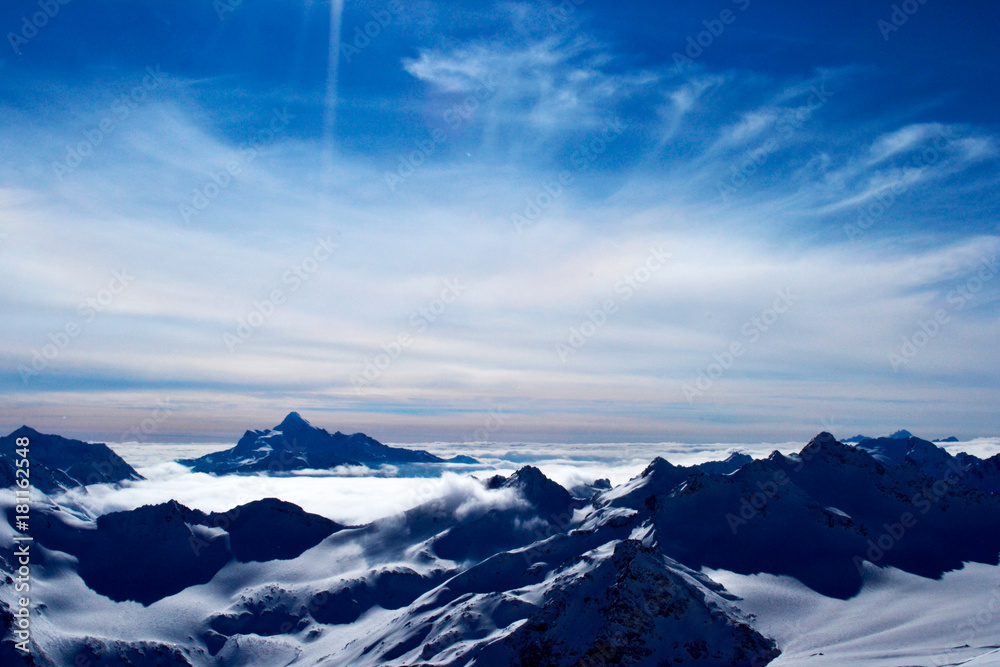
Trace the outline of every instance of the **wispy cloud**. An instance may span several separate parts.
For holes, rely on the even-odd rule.
[[[511,44],[506,42],[472,43],[445,49],[424,49],[417,58],[403,60],[408,73],[445,94],[468,95],[487,87],[490,95],[488,118],[494,122],[530,127],[537,131],[577,131],[598,125],[603,120],[614,114],[616,108],[634,94],[652,90],[660,77],[652,72],[612,72],[607,48],[584,35],[557,35],[522,44]]]
[[[984,283],[968,307],[898,376],[884,356],[997,248],[996,129],[909,91],[904,110],[887,104],[886,83],[869,68],[825,69],[804,49],[795,75],[763,49],[755,61],[731,57],[745,39],[760,39],[751,10],[689,72],[676,73],[666,39],[684,45],[687,32],[623,40],[615,32],[651,26],[656,6],[601,21],[615,6],[580,6],[568,19],[525,4],[472,9],[461,41],[446,37],[450,19],[441,8],[408,7],[338,78],[338,151],[321,171],[324,72],[309,70],[311,40],[295,41],[300,65],[286,63],[281,33],[251,62],[238,58],[240,27],[278,9],[245,5],[218,37],[222,45],[199,71],[164,53],[165,82],[63,179],[51,167],[103,120],[114,101],[152,61],[104,68],[100,77],[39,69],[15,73],[2,88],[0,140],[13,158],[0,167],[1,292],[0,382],[5,418],[59,431],[69,418],[87,433],[113,437],[135,422],[127,406],[152,404],[167,391],[177,399],[177,436],[237,434],[267,407],[329,409],[355,428],[409,440],[473,431],[484,405],[510,404],[509,438],[544,433],[600,440],[676,432],[698,438],[750,429],[777,437],[815,429],[813,413],[860,410],[895,420],[903,407],[929,422],[961,418],[987,429],[996,419],[976,407],[993,391],[997,282]],[[794,311],[767,332],[701,403],[689,406],[678,387],[741,335],[741,326],[765,310],[782,288],[802,295]],[[404,333],[414,341],[361,397],[349,378]],[[610,299],[620,307],[565,365],[554,347]],[[52,356],[68,324],[82,325],[85,308],[123,268],[136,278]],[[623,299],[651,247],[666,247],[673,259]],[[445,311],[423,314],[449,279],[469,286]],[[338,243],[336,256],[313,267],[304,262],[320,237]],[[262,323],[232,352],[224,338],[257,312]],[[542,197],[547,204],[520,235],[510,219]],[[405,185],[389,192],[384,181],[402,162],[408,171]],[[881,205],[859,239],[843,231]],[[31,101],[12,82],[38,78]],[[306,20],[295,24],[301,35],[327,34]],[[613,143],[600,138],[610,120],[621,125]],[[288,78],[270,58],[295,70]],[[465,113],[450,127],[447,111]],[[21,367],[41,367],[25,381]]]

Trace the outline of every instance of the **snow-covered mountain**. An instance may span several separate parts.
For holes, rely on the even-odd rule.
[[[855,444],[868,440],[875,439],[868,436],[859,434],[855,436],[840,440],[844,443]],[[904,429],[900,429],[885,438],[901,439],[905,439],[913,437],[912,433]]]
[[[274,429],[248,430],[233,448],[194,459],[179,462],[192,467],[193,471],[219,474],[264,472],[277,473],[305,469],[329,469],[341,466],[377,466],[385,464],[442,463],[446,460],[424,451],[389,447],[362,433],[347,435],[338,431],[332,434],[321,428],[313,426],[296,412],[291,412]],[[467,457],[456,457],[446,462],[475,463],[474,459]]]
[[[92,522],[82,522],[53,505],[40,505],[33,514],[30,531],[36,543],[48,549],[71,554],[78,562],[77,572],[91,589],[116,601],[133,600],[147,605],[192,586],[207,583],[230,561],[245,562],[292,559],[344,527],[323,517],[306,513],[296,505],[275,499],[264,499],[234,508],[228,512],[208,514],[188,508],[175,501],[102,515]]]
[[[933,443],[910,435],[902,436],[907,431],[901,431],[889,437],[864,440],[856,446],[870,453],[875,459],[888,466],[912,466],[934,479],[946,481],[952,480],[963,485],[987,491],[1000,492],[1000,454],[984,461],[975,456],[965,453],[954,455]]]
[[[865,560],[926,576],[936,576],[969,560],[996,564],[1000,548],[1000,498],[959,483],[939,483],[915,467],[887,467],[863,450],[838,442],[825,432],[812,440],[799,454],[787,456],[774,452],[770,457],[747,464],[729,476],[693,475],[669,492],[644,497],[641,488],[611,503],[648,513],[664,552],[693,568],[709,567],[747,574],[763,572],[791,576],[826,596],[846,598],[856,594],[863,583],[858,564]],[[658,490],[657,471],[653,471],[649,486]]]
[[[875,568],[935,580],[972,562],[996,566],[1000,557],[1000,495],[979,480],[994,479],[1000,455],[984,461],[966,457],[943,458],[938,447],[910,436],[855,448],[823,432],[797,453],[752,460],[737,454],[724,461],[684,467],[658,457],[632,480],[615,487],[597,481],[575,496],[533,466],[483,480],[459,477],[451,490],[402,513],[360,526],[342,526],[272,498],[219,513],[204,513],[173,502],[95,517],[47,503],[39,507],[34,518],[40,613],[34,627],[36,665],[72,664],[83,654],[92,664],[289,665],[712,665],[762,666],[780,657],[780,647],[711,572],[770,577],[796,582],[797,597],[841,602],[857,596]],[[0,586],[0,621],[10,626],[11,589]],[[957,460],[982,475],[936,475]],[[14,562],[6,537],[0,553],[6,569]],[[296,432],[296,420],[260,434]],[[11,656],[9,644],[0,644],[0,656]]]
[[[731,474],[745,465],[753,461],[752,457],[744,453],[733,453],[728,457],[721,461],[713,461],[697,464],[693,467],[706,473],[726,475]]]
[[[562,666],[594,664],[649,665],[678,664],[721,665],[764,665],[779,654],[774,644],[752,629],[742,613],[715,583],[664,556],[659,550],[632,539],[613,540],[594,546],[597,540],[583,534],[557,537],[524,551],[502,553],[470,568],[418,599],[407,611],[384,624],[345,656],[351,664],[445,665],[545,665]]]
[[[16,454],[16,443],[19,438],[28,438],[30,454],[30,478],[33,488],[48,493],[79,486],[144,479],[133,468],[106,445],[102,443],[90,443],[42,433],[23,425],[8,435],[0,438],[0,489],[15,484]]]

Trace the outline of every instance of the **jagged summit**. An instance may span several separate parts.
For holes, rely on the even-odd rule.
[[[857,449],[868,453],[879,462],[888,466],[908,468],[933,479],[958,481],[967,486],[989,492],[1000,490],[1000,472],[992,461],[996,459],[998,455],[984,461],[973,455],[962,453],[954,455],[935,443],[913,436],[905,438],[889,436],[875,439],[868,439],[858,444]]]
[[[508,488],[515,489],[536,509],[541,516],[547,520],[557,517],[563,517],[559,520],[565,520],[579,504],[566,489],[546,476],[538,468],[529,465],[521,468],[507,478],[497,474],[485,481],[486,487],[490,489]]]
[[[311,427],[311,424],[306,420],[297,412],[293,411],[288,414],[274,430],[285,432],[285,431]]]
[[[807,459],[818,457],[831,457],[838,460],[845,460],[855,452],[855,448],[838,441],[831,433],[823,431],[813,437],[799,453],[796,457]],[[784,456],[778,452],[774,452],[768,460],[784,460]]]
[[[378,466],[388,464],[429,463],[444,463],[446,460],[422,450],[389,447],[362,433],[347,435],[338,431],[332,434],[326,430],[312,425],[297,412],[291,412],[273,429],[246,431],[234,448],[195,459],[180,461],[197,472],[208,472],[216,474],[262,472],[278,473],[306,469],[328,469],[340,466]]]
[[[652,460],[648,466],[640,473],[640,477],[648,477],[660,474],[668,474],[679,469],[679,467],[671,463],[667,459],[658,456]]]
[[[919,452],[926,458],[932,452],[937,452],[943,456],[947,456],[946,452],[930,442],[911,436],[903,438],[894,436],[869,439],[857,444],[857,449],[866,451],[882,463],[889,465],[899,465],[903,463],[913,454]]]
[[[873,437],[860,434],[849,438],[842,439],[841,442],[846,443],[855,444],[870,440],[882,438],[903,439],[914,437],[912,433],[904,429],[900,429],[888,436],[883,436]]]
[[[715,475],[730,475],[752,461],[753,457],[748,454],[740,452],[734,452],[721,461],[708,461],[704,463],[700,463],[694,467],[703,472]]]
[[[967,563],[996,564],[1000,550],[1000,454],[985,461],[964,454],[950,460],[968,471],[935,481],[919,466],[946,451],[918,438],[876,439],[856,448],[820,432],[799,453],[756,459],[738,453],[708,464],[681,467],[657,456],[633,479],[616,487],[596,482],[575,497],[533,464],[482,482],[491,493],[465,481],[400,513],[362,526],[343,526],[274,497],[251,501],[224,513],[206,513],[173,500],[84,520],[56,506],[40,507],[33,529],[41,563],[61,569],[65,581],[125,604],[132,600],[148,606],[138,613],[167,613],[177,629],[166,649],[190,655],[212,655],[220,665],[249,654],[242,664],[294,663],[297,651],[313,650],[305,664],[501,664],[647,664],[764,665],[779,652],[752,614],[742,614],[736,591],[711,571],[793,577],[820,595],[846,599],[862,591],[875,567],[893,567],[917,576],[936,578]],[[231,456],[237,462],[301,460],[311,465],[324,451],[385,453],[384,446],[362,434],[330,433],[290,414],[275,428],[248,432]],[[294,650],[279,662],[255,651],[289,644]],[[47,650],[61,651],[61,638],[41,635]],[[374,609],[378,623],[363,620]]]
[[[661,485],[637,484],[638,478],[603,495],[613,507],[630,507],[638,512],[636,521],[651,521],[658,541],[669,555],[693,568],[708,567],[747,573],[789,574],[824,595],[845,598],[855,595],[863,583],[858,563],[867,560],[880,566],[891,565],[922,576],[936,577],[969,561],[996,563],[1000,545],[1000,498],[982,494],[993,489],[997,478],[983,465],[936,478],[951,480],[946,484],[934,484],[935,477],[922,471],[917,461],[896,465],[879,459],[863,447],[845,445],[826,432],[818,434],[798,454],[786,455],[776,452],[766,459],[756,460],[728,476],[708,475],[691,477],[665,494]],[[919,517],[915,525],[905,528],[906,540],[893,539],[891,550],[880,551],[870,545],[903,516]],[[897,447],[915,443],[914,451],[933,463],[935,453],[948,454],[930,443],[884,439]],[[790,533],[797,537],[790,544],[785,541]],[[773,548],[780,540],[782,549]]]
[[[723,461],[711,461],[689,466],[682,466],[673,464],[663,457],[655,457],[638,476],[619,486],[602,492],[595,498],[595,502],[600,505],[610,504],[627,507],[638,507],[651,496],[668,493],[682,484],[697,477],[706,475],[723,476],[731,475],[753,461],[752,457],[743,453],[733,452]]]
[[[816,447],[828,446],[834,444],[840,444],[838,440],[829,432],[825,431],[821,432],[811,439],[807,446],[818,446]]]

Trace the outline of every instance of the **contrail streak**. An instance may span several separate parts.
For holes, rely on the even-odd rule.
[[[330,11],[329,51],[328,56],[327,83],[324,101],[322,150],[323,164],[323,184],[325,190],[332,180],[335,142],[334,135],[335,130],[338,96],[339,62],[342,17],[344,5],[344,0],[331,0]]]

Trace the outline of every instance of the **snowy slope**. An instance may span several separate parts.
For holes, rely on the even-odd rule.
[[[822,433],[797,454],[685,467],[657,458],[632,480],[611,489],[595,482],[593,502],[574,496],[532,466],[482,481],[466,478],[409,510],[362,526],[342,526],[275,499],[257,501],[223,512],[204,513],[173,501],[94,517],[77,508],[37,504],[33,633],[38,665],[76,664],[309,665],[765,665],[858,665],[991,664],[1000,639],[1000,497],[960,479],[945,483],[904,458],[883,460]],[[13,493],[0,492],[0,561],[9,572],[13,542],[7,519]],[[7,623],[13,595],[9,582],[0,587],[0,622]]]
[[[940,580],[920,577],[891,568],[866,567],[864,589],[848,601],[820,596],[792,578],[767,575],[742,575],[721,571],[705,572],[742,598],[741,607],[755,616],[755,628],[778,641],[783,654],[770,665],[774,667],[878,667],[966,665],[1000,665],[1000,568],[971,563],[960,570],[947,573]]]
[[[352,664],[523,665],[627,664],[644,665],[695,663],[701,665],[761,665],[777,655],[774,645],[748,626],[740,611],[714,590],[711,583],[635,540],[611,541],[577,555],[572,548],[552,564],[534,559],[540,554],[494,558],[449,581],[420,600],[347,656]],[[585,547],[589,541],[580,537],[574,546]]]

